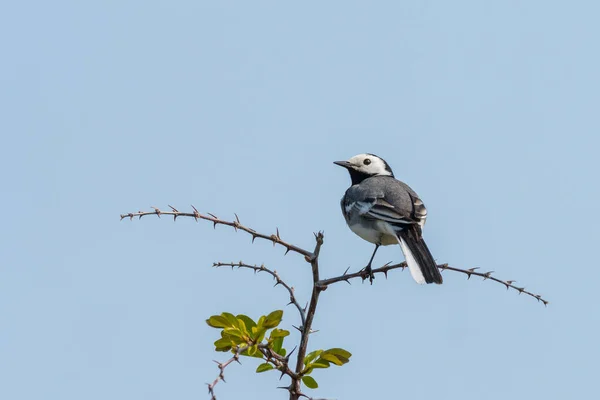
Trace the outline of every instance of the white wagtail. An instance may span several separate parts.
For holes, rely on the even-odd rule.
[[[352,185],[346,192],[341,201],[342,212],[350,229],[364,240],[375,244],[375,249],[365,270],[372,282],[373,278],[371,264],[380,245],[399,244],[401,248],[412,276],[417,283],[442,283],[442,277],[432,256],[422,237],[422,231],[427,215],[426,208],[415,192],[406,184],[394,178],[393,172],[385,160],[372,154],[359,154],[346,161],[333,162],[347,169],[351,177]]]

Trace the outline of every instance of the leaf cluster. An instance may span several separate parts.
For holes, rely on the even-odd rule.
[[[246,315],[241,314],[236,316],[228,312],[224,312],[219,315],[214,315],[206,320],[207,324],[212,327],[217,329],[221,329],[221,338],[214,342],[216,351],[225,352],[230,351],[235,352],[239,348],[243,346],[248,347],[244,351],[240,353],[241,355],[259,358],[265,357],[259,348],[270,349],[280,356],[285,357],[287,351],[283,346],[284,338],[289,335],[289,331],[276,328],[281,322],[283,315],[283,310],[277,310],[262,316],[256,321]]]
[[[332,348],[327,350],[315,350],[306,355],[304,362],[304,368],[302,372],[302,382],[308,387],[312,389],[317,388],[318,384],[314,378],[310,375],[314,369],[324,368],[328,368],[332,365],[341,366],[349,362],[351,355],[351,353],[346,350],[339,348]]]

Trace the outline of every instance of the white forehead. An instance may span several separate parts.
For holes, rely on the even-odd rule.
[[[370,154],[363,153],[353,156],[347,161],[352,164],[356,170],[362,171],[369,174],[386,175],[392,175],[391,171],[384,160],[377,156]],[[364,161],[368,159],[367,163],[366,165]]]
[[[363,164],[365,159],[370,159],[372,163],[377,161],[383,164],[382,160],[378,157],[370,154],[362,153],[364,154],[359,154],[352,157],[347,161],[351,162],[353,164],[360,165],[358,164]]]

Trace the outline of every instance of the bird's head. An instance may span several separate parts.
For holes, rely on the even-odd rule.
[[[369,177],[376,176],[394,176],[390,167],[386,161],[375,155],[366,153],[354,156],[346,161],[337,161],[333,163],[347,169],[351,175],[352,183],[356,184]]]

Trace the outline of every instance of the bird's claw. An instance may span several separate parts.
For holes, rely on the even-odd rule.
[[[362,280],[364,281],[365,280],[368,278],[370,282],[371,286],[375,277],[372,271],[371,265],[368,265],[360,271]]]

